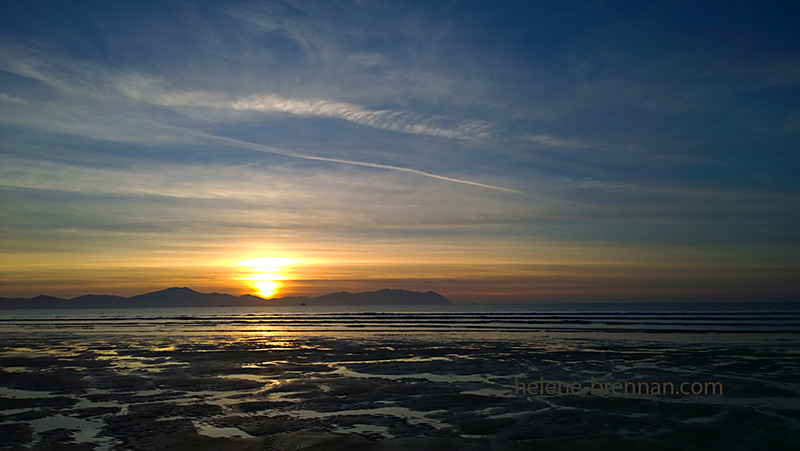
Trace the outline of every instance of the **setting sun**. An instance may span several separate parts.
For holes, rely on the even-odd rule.
[[[241,278],[246,280],[258,296],[269,298],[275,297],[283,286],[280,281],[287,279],[286,275],[282,272],[284,267],[301,262],[297,260],[282,258],[255,258],[241,261],[237,264],[249,268],[248,274]]]

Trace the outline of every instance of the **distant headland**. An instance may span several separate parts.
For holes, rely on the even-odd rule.
[[[31,298],[0,298],[0,309],[52,309],[75,308],[141,308],[164,307],[208,307],[241,306],[303,306],[364,305],[451,305],[452,301],[434,291],[420,292],[396,289],[385,289],[371,292],[351,293],[343,291],[316,297],[290,297],[267,299],[251,295],[234,296],[229,294],[213,293],[201,293],[185,287],[175,287],[144,294],[128,297],[109,295],[85,295],[69,299],[42,295]]]

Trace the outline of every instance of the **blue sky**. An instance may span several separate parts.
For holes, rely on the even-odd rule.
[[[320,2],[170,2],[12,1],[0,3],[0,196],[1,295],[75,295],[90,292],[129,294],[176,285],[236,293],[251,292],[241,260],[257,258],[288,259],[297,262],[281,268],[282,294],[322,294],[329,291],[391,288],[434,289],[459,301],[787,299],[800,295],[800,185],[798,181],[800,124],[800,6],[795,2]]]

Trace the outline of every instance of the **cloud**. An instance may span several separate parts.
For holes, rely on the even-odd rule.
[[[258,111],[268,113],[280,112],[301,116],[312,116],[336,118],[376,128],[404,133],[425,135],[457,139],[486,140],[491,137],[490,124],[484,121],[470,120],[456,121],[448,118],[432,116],[401,110],[372,110],[360,105],[324,99],[293,99],[267,93],[241,98],[231,103],[230,107],[235,110]]]
[[[7,51],[13,56],[2,66],[5,70],[18,75],[40,81],[64,93],[90,98],[112,100],[116,95],[147,104],[170,108],[197,107],[240,112],[247,111],[268,114],[288,114],[301,117],[322,117],[338,119],[369,127],[407,134],[473,141],[486,141],[492,138],[492,124],[486,121],[457,119],[402,109],[374,109],[363,105],[326,98],[301,98],[285,96],[272,92],[238,95],[223,91],[174,89],[167,80],[159,77],[131,71],[111,71],[99,66],[48,56],[20,45],[12,46],[4,45],[3,52]],[[21,100],[4,93],[3,100]]]
[[[390,109],[375,110],[353,103],[321,98],[291,98],[272,93],[262,93],[233,98],[225,94],[206,91],[182,91],[163,88],[164,84],[153,78],[135,74],[126,74],[113,80],[113,85],[124,95],[135,100],[168,107],[201,107],[239,111],[251,111],[269,114],[287,114],[303,117],[323,117],[339,119],[374,128],[410,134],[456,139],[483,141],[491,138],[491,126],[488,122],[475,120],[459,120],[404,110]]]
[[[542,134],[528,134],[521,137],[525,141],[529,141],[549,147],[560,148],[570,148],[575,149],[593,147],[590,143],[580,140],[560,138],[555,136]]]
[[[412,168],[354,160],[324,157],[281,149],[256,143],[221,136],[177,126],[157,123],[143,120],[157,126],[186,133],[209,140],[231,146],[250,150],[312,161],[318,161],[372,168],[409,173],[439,180],[521,195],[526,195],[526,193],[510,188],[478,182],[460,178],[450,177]]]
[[[26,105],[29,103],[27,100],[13,96],[11,96],[4,92],[0,92],[0,101],[8,102],[13,103],[19,105]]]
[[[187,107],[200,107],[234,111],[254,111],[266,114],[278,113],[304,117],[326,117],[339,119],[370,127],[403,133],[456,139],[485,140],[490,137],[489,124],[481,121],[461,121],[402,110],[373,110],[357,104],[325,99],[297,99],[267,93],[233,98],[228,94],[205,91],[171,90],[161,78],[130,72],[122,73],[76,64],[57,58],[45,61],[29,53],[21,62],[5,64],[6,69],[14,73],[38,80],[65,93],[83,95],[87,99],[113,99],[120,96],[150,105],[174,108]],[[140,120],[165,129],[176,130],[235,147],[303,159],[402,172],[449,182],[516,194],[525,194],[519,190],[457,177],[452,177],[414,168],[352,159],[326,157],[280,149],[252,142],[215,135],[192,129],[148,121]],[[83,118],[77,130],[90,129],[101,132],[105,128]],[[70,73],[69,77],[60,78],[57,73]],[[58,129],[58,125],[52,122],[47,128]],[[12,96],[4,95],[3,100],[11,100]],[[116,130],[120,127],[107,124]],[[68,117],[62,117],[67,122],[71,122]],[[21,105],[24,100],[13,102]]]

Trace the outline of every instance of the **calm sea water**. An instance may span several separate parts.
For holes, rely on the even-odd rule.
[[[179,331],[184,333],[273,332],[320,333],[386,333],[397,332],[406,334],[517,333],[691,334],[706,333],[729,334],[800,334],[800,303],[700,303],[694,304],[640,303],[636,304],[530,304],[496,305],[407,306],[237,307],[29,310],[0,310],[0,331],[66,331],[132,333]]]

